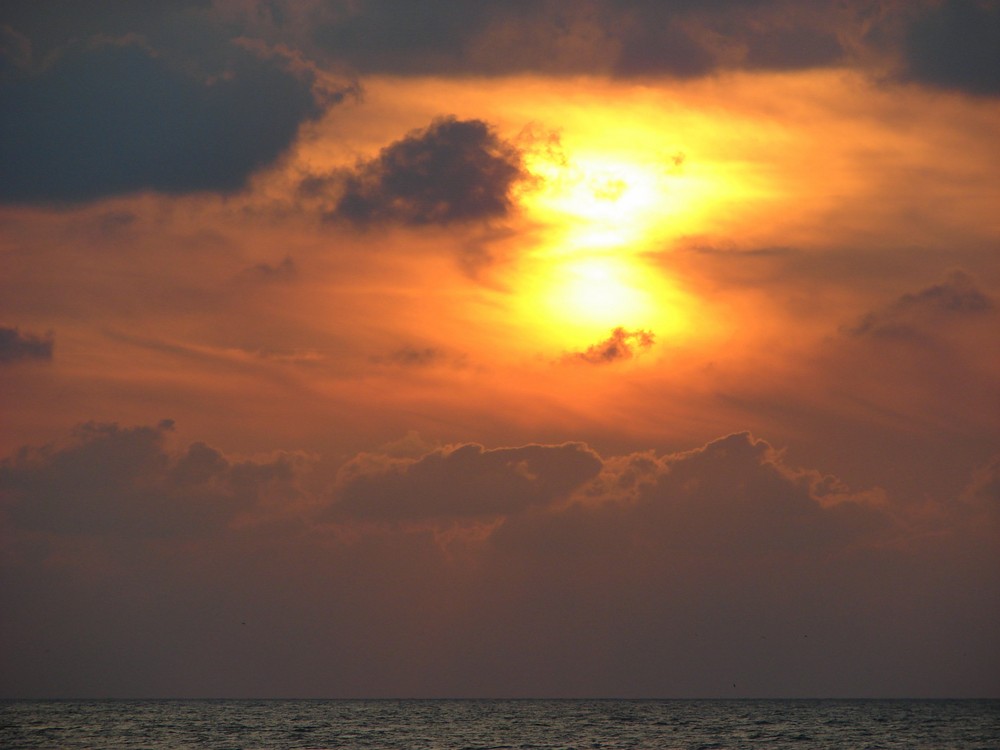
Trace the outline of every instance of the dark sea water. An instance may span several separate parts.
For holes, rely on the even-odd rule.
[[[761,748],[838,749],[913,748],[943,750],[1000,750],[1000,701],[653,700],[405,700],[347,701],[319,700],[229,701],[6,701],[0,702],[0,748],[119,749],[209,748],[213,749],[366,748],[385,750],[439,750],[632,748],[655,749]]]

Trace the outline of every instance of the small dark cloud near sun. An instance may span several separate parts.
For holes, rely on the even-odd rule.
[[[639,329],[632,331],[619,327],[614,329],[608,338],[589,347],[585,351],[573,353],[570,358],[575,361],[582,361],[594,364],[604,364],[633,358],[654,344],[655,337],[653,332]]]
[[[343,175],[340,181],[341,193],[334,208],[326,217],[333,220],[344,220],[363,227],[388,222],[412,226],[445,225],[502,218],[513,209],[512,191],[516,184],[527,177],[520,152],[515,146],[499,137],[487,123],[477,119],[459,120],[454,117],[443,117],[382,149],[378,156]],[[324,188],[321,178],[303,183],[303,189],[315,192]]]
[[[26,360],[51,360],[53,356],[54,340],[52,333],[41,336],[29,333],[23,333],[16,327],[0,326],[0,365]]]
[[[915,293],[907,293],[885,307],[868,313],[854,326],[846,329],[851,335],[906,339],[924,339],[931,329],[938,324],[978,317],[995,311],[996,305],[992,299],[977,288],[972,278],[964,271],[954,271],[945,282],[928,287]]]

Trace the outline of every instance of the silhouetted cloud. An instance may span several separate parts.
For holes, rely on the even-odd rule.
[[[48,445],[39,449],[23,448],[13,458],[0,463],[0,484],[11,519],[21,528],[71,535],[114,535],[152,537],[213,534],[239,511],[251,508],[265,491],[276,486],[287,495],[294,472],[287,460],[230,462],[218,451],[199,441],[177,457],[164,450],[164,435],[174,428],[171,420],[165,420],[154,427],[121,428],[116,424],[87,423],[77,428],[68,444],[61,446]]]
[[[583,444],[569,443],[558,446],[529,445],[516,448],[487,449],[471,444],[435,451],[418,459],[388,459],[365,455],[342,468],[333,516],[388,521],[451,518],[470,518],[516,513],[532,506],[552,503],[597,474],[601,465],[599,457]]]
[[[961,271],[954,271],[944,283],[933,285],[918,292],[905,294],[885,308],[868,313],[853,327],[847,329],[852,335],[907,338],[922,337],[934,323],[986,314],[996,309],[993,300],[978,289],[969,275]]]
[[[427,129],[412,132],[403,139],[384,148],[377,157],[358,166],[356,170],[343,177],[340,197],[329,218],[344,219],[363,226],[388,221],[410,225],[447,224],[503,217],[511,210],[511,191],[515,184],[526,177],[519,152],[514,146],[498,137],[488,124],[480,120],[458,120],[452,116],[435,120]]]
[[[982,625],[995,619],[997,501],[995,464],[975,474],[962,501],[909,508],[876,489],[856,493],[835,477],[792,465],[780,450],[746,432],[729,434],[688,451],[662,454],[647,450],[603,459],[581,443],[489,449],[473,444],[427,451],[412,435],[406,448],[358,455],[341,468],[331,505],[298,502],[299,478],[287,460],[235,462],[200,441],[175,454],[164,448],[166,423],[153,427],[84,426],[69,446],[19,450],[0,470],[4,538],[5,634],[20,646],[8,654],[0,690],[87,695],[96,688],[125,694],[172,695],[182,689],[245,694],[370,695],[714,695],[735,676],[761,693],[981,694],[995,684],[994,634]],[[52,648],[57,671],[40,675],[37,653]],[[277,649],[280,659],[247,659]]]
[[[251,173],[272,161],[289,146],[301,123],[322,113],[309,71],[249,43],[232,45],[233,63],[217,76],[202,75],[158,53],[138,38],[71,46],[40,71],[23,71],[0,82],[0,200],[20,202],[81,201],[144,190],[178,193],[206,190],[233,191],[242,187]]]
[[[893,532],[891,518],[861,495],[854,495],[835,478],[790,467],[770,444],[745,432],[722,437],[694,450],[665,456],[642,453],[604,460],[600,476],[575,495],[577,503],[553,509],[550,513],[511,523],[497,534],[497,545],[512,543],[523,552],[528,550],[528,539],[539,545],[533,555],[566,554],[568,550],[548,547],[541,541],[549,535],[578,551],[630,543],[645,545],[667,558],[682,550],[729,560],[751,555],[765,557],[776,552],[810,555],[827,548],[839,548]]]
[[[572,358],[581,360],[594,364],[601,364],[630,359],[652,346],[655,340],[653,332],[642,330],[629,331],[621,327],[614,329],[608,339],[604,340],[589,347],[584,351],[575,353]]]
[[[22,333],[17,327],[10,327],[0,326],[0,365],[21,360],[51,360],[53,355],[54,341],[51,334],[43,337],[28,333]]]
[[[903,47],[905,68],[904,75],[907,79],[941,88],[957,90],[979,95],[1000,95],[1000,4],[975,0],[946,0],[942,3],[932,5],[923,13],[918,15],[906,31]]]

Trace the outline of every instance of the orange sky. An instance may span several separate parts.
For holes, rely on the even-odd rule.
[[[753,695],[1000,695],[997,580],[1000,281],[1000,100],[992,78],[933,68],[934,40],[977,13],[997,25],[997,5],[948,3],[834,17],[809,3],[780,23],[782,3],[699,11],[686,5],[601,2],[517,14],[505,4],[473,4],[459,27],[440,9],[422,20],[461,45],[387,47],[393,24],[380,4],[291,6],[282,24],[252,2],[176,10],[176,28],[209,28],[235,62],[184,110],[200,128],[164,130],[147,175],[143,152],[157,125],[119,115],[115,98],[78,100],[49,81],[106,76],[127,91],[144,75],[165,76],[148,101],[181,101],[187,74],[225,63],[152,27],[174,11],[80,13],[74,36],[18,5],[2,23],[12,72],[2,79],[4,134],[57,134],[66,121],[117,128],[114,147],[134,155],[120,168],[110,155],[77,180],[73,135],[48,183],[15,165],[0,186],[0,508],[5,552],[3,638],[3,695],[724,695],[735,680]],[[841,56],[807,64],[777,30],[838,40]],[[644,17],[664,35],[640,72],[627,54]],[[787,646],[801,627],[828,639],[822,654]],[[699,54],[667,55],[681,33],[714,61],[687,73]],[[261,618],[244,640],[213,650],[251,610]],[[339,34],[353,22],[370,24],[371,46],[354,47]],[[274,653],[266,664],[244,661],[254,647]],[[115,67],[130,53],[136,81]],[[193,141],[167,160],[174,137]]]

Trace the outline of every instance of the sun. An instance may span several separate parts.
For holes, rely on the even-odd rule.
[[[580,248],[607,248],[630,244],[647,235],[669,208],[667,183],[664,172],[654,164],[644,164],[609,155],[585,153],[576,157],[570,165],[543,161],[535,162],[531,169],[542,178],[542,189],[530,200],[532,212],[562,229],[564,243]]]
[[[691,307],[689,299],[657,269],[641,258],[611,251],[574,249],[575,251],[551,252],[539,251],[518,270],[515,298],[519,319],[534,332],[534,337],[547,345],[569,350],[581,350],[605,338],[616,328],[650,331],[659,339],[675,340],[687,334],[687,311]]]
[[[594,326],[603,327],[616,320],[619,325],[637,325],[652,313],[652,304],[648,294],[637,281],[633,270],[628,264],[609,257],[594,256],[568,260],[552,267],[553,278],[543,293],[548,314],[569,323],[589,327]]]
[[[581,150],[565,161],[537,161],[531,168],[542,177],[542,188],[527,200],[528,209],[542,226],[536,246],[524,252],[511,285],[515,290],[521,314],[545,341],[569,348],[586,347],[605,339],[613,329],[653,331],[656,336],[676,338],[684,329],[683,296],[649,257],[657,228],[670,208],[669,182],[662,167],[620,154]]]

